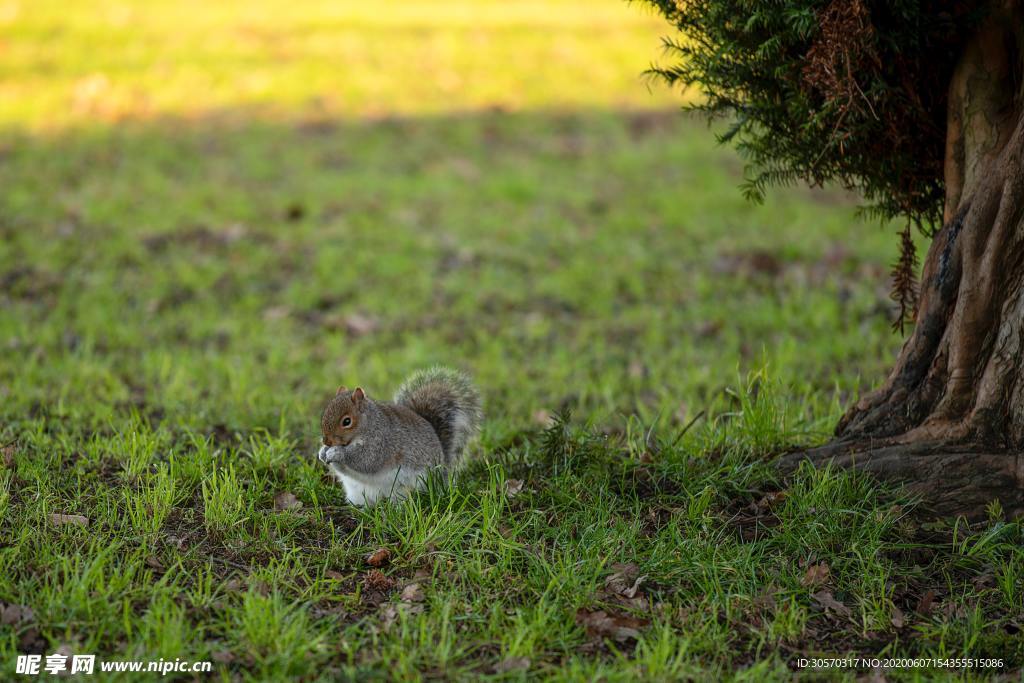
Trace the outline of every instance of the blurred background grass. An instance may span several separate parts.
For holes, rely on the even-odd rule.
[[[660,53],[661,20],[625,2],[310,2],[7,2],[0,3],[0,134],[2,333],[7,349],[0,367],[7,417],[49,413],[75,417],[84,430],[130,412],[240,430],[267,427],[314,438],[318,404],[343,380],[386,395],[409,370],[434,361],[461,365],[478,375],[490,405],[489,433],[499,440],[567,404],[598,422],[621,425],[626,416],[686,422],[747,371],[765,366],[793,392],[793,408],[820,432],[836,417],[836,403],[866,378],[879,379],[900,339],[890,334],[885,272],[896,250],[890,231],[854,221],[854,199],[844,193],[796,189],[774,195],[766,206],[749,206],[739,195],[742,165],[731,151],[715,148],[711,131],[677,111],[684,97],[644,80],[642,72]]]
[[[372,3],[263,0],[247,3],[156,0],[149,2],[5,2],[0,5],[0,25],[5,29],[0,77],[0,122],[43,129],[171,115],[195,117],[226,109],[256,110],[272,116],[319,115],[350,117],[433,114],[494,108],[513,109],[601,107],[651,107],[673,105],[676,99],[660,88],[650,92],[640,83],[639,73],[657,55],[662,22],[645,9],[610,0],[582,4],[559,0],[536,2],[387,0]]]

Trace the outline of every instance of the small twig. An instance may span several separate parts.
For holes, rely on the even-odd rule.
[[[699,419],[705,415],[705,409],[702,409],[683,428],[670,445],[670,448],[674,448],[685,434],[690,430]]]

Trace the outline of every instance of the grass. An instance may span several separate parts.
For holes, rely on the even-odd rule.
[[[893,229],[856,222],[855,199],[834,191],[784,190],[760,207],[742,202],[739,165],[706,128],[673,110],[679,94],[645,90],[637,75],[657,54],[658,21],[616,1],[581,9],[567,3],[394,3],[381,12],[345,4],[251,2],[243,12],[209,4],[9,3],[0,5],[5,59],[0,69],[0,405],[0,666],[12,670],[16,653],[68,650],[113,659],[210,659],[220,679],[467,678],[584,680],[789,679],[800,656],[1002,657],[1002,670],[889,670],[889,680],[1018,673],[1024,661],[1024,531],[993,506],[987,522],[921,521],[903,496],[851,473],[804,470],[791,482],[778,482],[768,463],[781,449],[825,440],[844,403],[882,376],[902,340],[891,334],[885,275],[897,249]],[[449,488],[439,481],[409,500],[365,510],[352,508],[315,458],[319,410],[340,382],[386,396],[412,370],[438,361],[470,369],[486,396],[488,420],[470,466]],[[366,558],[382,547],[390,558],[375,568]],[[82,515],[82,526],[53,515]]]

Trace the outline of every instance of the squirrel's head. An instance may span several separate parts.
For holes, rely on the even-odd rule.
[[[346,446],[354,439],[365,403],[366,397],[362,387],[357,387],[353,392],[343,386],[338,388],[336,395],[327,405],[322,415],[321,426],[324,445],[329,447],[334,446]]]

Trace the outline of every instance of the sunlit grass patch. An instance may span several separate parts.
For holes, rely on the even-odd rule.
[[[584,7],[568,2],[449,0],[442,2],[390,0],[365,6],[355,3],[291,3],[280,0],[261,0],[244,4],[153,1],[142,3],[7,2],[0,17],[7,47],[0,82],[0,124],[39,130],[167,116],[250,115],[289,119],[416,115],[495,108],[645,107],[673,105],[677,99],[663,88],[648,89],[640,73],[659,55],[664,26],[650,11],[615,0],[599,0]]]

